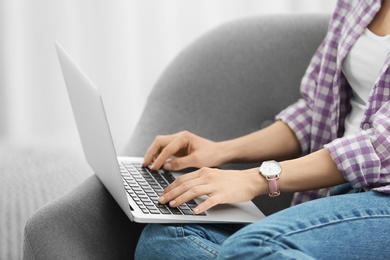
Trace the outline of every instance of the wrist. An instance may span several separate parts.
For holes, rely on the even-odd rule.
[[[262,195],[268,194],[268,183],[266,179],[260,174],[259,175],[259,170],[258,168],[254,168],[252,169],[246,170],[248,174],[249,176],[250,174],[250,190],[253,191],[254,195],[254,197]]]
[[[281,166],[278,162],[274,160],[269,160],[271,161],[264,161],[259,168],[259,173],[266,179],[268,186],[268,195],[271,197],[275,197],[280,195],[279,177],[281,172],[282,171]]]

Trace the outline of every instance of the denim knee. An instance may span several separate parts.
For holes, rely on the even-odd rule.
[[[267,229],[265,226],[263,232],[261,228],[256,231],[258,232],[254,232],[250,225],[249,228],[245,228],[228,238],[222,245],[217,259],[264,259],[271,260],[292,259],[313,260],[314,258],[295,248],[290,246],[288,240],[281,239],[277,239],[275,235],[278,230]]]
[[[252,237],[239,237],[233,236],[227,239],[222,245],[219,252],[218,259],[254,259],[277,260],[283,259],[286,260],[290,259],[311,260],[315,259],[298,250],[282,246],[279,241],[270,240],[265,236],[263,241],[259,236],[251,238]]]
[[[166,255],[172,253],[172,248],[169,244],[171,239],[175,232],[174,231],[175,227],[173,226],[157,224],[148,224],[142,232],[137,245],[135,253],[135,259],[158,259],[162,255]]]
[[[218,234],[205,234],[205,232],[209,232],[208,228],[203,227],[199,225],[159,224],[149,224],[144,229],[140,237],[135,254],[135,259],[213,259],[217,257],[219,245],[216,244],[207,237],[216,237]]]

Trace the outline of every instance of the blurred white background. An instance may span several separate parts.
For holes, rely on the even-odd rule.
[[[55,50],[54,41],[58,40],[101,90],[103,97],[116,148],[119,153],[132,132],[135,122],[139,119],[148,95],[154,83],[164,68],[175,55],[189,43],[211,28],[227,21],[247,16],[275,13],[332,13],[337,0],[316,1],[310,0],[136,0],[33,0],[0,0],[0,138],[23,143],[39,143],[79,147],[79,139]]]

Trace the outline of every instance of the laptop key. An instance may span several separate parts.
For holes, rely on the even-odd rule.
[[[173,214],[178,215],[182,215],[182,212],[177,208],[170,208],[170,210]]]
[[[140,198],[140,200],[144,203],[149,203],[152,201],[148,198]]]
[[[186,209],[190,209],[189,208],[186,204],[183,204],[178,207],[178,208],[182,210]]]
[[[157,208],[153,205],[154,206],[150,205],[146,207],[148,208],[146,209],[151,210],[157,210]]]
[[[175,181],[175,178],[174,177],[171,173],[165,172],[164,177],[170,185],[173,181]]]
[[[143,213],[148,214],[149,214],[149,210],[145,209],[141,209]]]
[[[159,208],[160,212],[163,214],[172,214],[170,210],[166,208]]]
[[[194,214],[191,210],[187,209],[183,209],[180,211],[182,211],[184,215],[194,215]]]
[[[150,198],[154,203],[158,204],[159,202],[158,201],[158,197],[155,197],[151,196]]]

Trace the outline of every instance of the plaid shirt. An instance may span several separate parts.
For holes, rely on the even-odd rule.
[[[355,134],[343,137],[345,118],[350,110],[349,99],[351,95],[351,89],[341,70],[342,63],[352,46],[360,36],[379,10],[381,5],[381,0],[339,0],[329,24],[327,35],[314,55],[301,82],[301,90],[302,98],[281,112],[276,118],[282,120],[288,124],[295,133],[305,154],[324,148],[328,151],[339,169],[354,188],[369,190],[375,190],[390,193],[390,62],[390,54],[386,59],[384,66],[370,93],[368,101],[368,107],[365,111],[363,119],[360,125],[361,131]],[[323,189],[314,191],[300,192],[295,194],[292,204],[297,204],[308,200],[329,196],[329,189]]]

